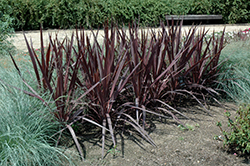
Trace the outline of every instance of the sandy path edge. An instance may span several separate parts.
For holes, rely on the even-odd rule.
[[[213,31],[218,32],[222,31],[225,26],[226,28],[226,32],[236,32],[250,28],[250,23],[246,24],[228,24],[208,25],[199,25],[197,29],[205,27],[205,29],[210,31],[207,33],[212,33]],[[65,38],[66,36],[70,37],[74,31],[75,34],[75,29],[62,30],[54,29],[48,29],[50,30],[45,30],[43,31],[44,45],[47,46],[49,41],[49,34],[54,38],[56,33],[57,35],[57,36],[60,40]],[[7,39],[10,40],[17,49],[21,51],[27,51],[27,49],[23,34],[24,33],[20,31],[16,31],[14,37]],[[40,48],[40,31],[38,30],[34,30],[32,31],[25,31],[26,36],[29,42],[30,42],[31,39],[34,49],[36,49]],[[103,30],[99,30],[98,40],[102,40],[102,37],[104,33]],[[187,31],[191,26],[183,26],[183,30]],[[91,31],[89,30],[85,30],[85,34],[91,35]],[[157,31],[161,29],[159,28],[153,28],[153,30]],[[96,32],[96,30],[93,31]]]

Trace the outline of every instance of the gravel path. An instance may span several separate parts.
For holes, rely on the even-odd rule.
[[[236,31],[237,32],[240,30],[244,30],[250,28],[250,23],[246,24],[229,24],[209,25],[201,25],[197,27],[202,28],[205,26],[206,30],[210,30],[209,31],[208,33],[212,33],[213,31],[218,32],[222,31],[225,26],[226,26],[226,32],[232,32]],[[75,31],[75,29],[67,30],[60,30],[56,29],[52,30],[51,29],[49,30],[45,30],[44,29],[43,34],[44,39],[45,47],[48,42],[49,33],[53,38],[54,38],[56,34],[59,39],[62,39],[66,37],[67,36],[71,36],[73,31],[74,33]],[[8,40],[11,40],[16,48],[21,51],[27,51],[27,50],[24,38],[23,33],[19,31],[18,31],[14,34],[16,35]],[[32,40],[33,47],[36,49],[40,48],[40,31],[38,30],[34,30],[36,31],[25,31],[25,33],[29,41]],[[102,40],[103,33],[103,29],[99,31],[98,40]],[[183,27],[185,31],[189,29],[192,26],[183,26]],[[89,35],[91,35],[91,31],[87,30],[84,32]],[[155,30],[159,30],[159,28],[155,28]],[[97,30],[93,31],[96,32],[96,31]]]

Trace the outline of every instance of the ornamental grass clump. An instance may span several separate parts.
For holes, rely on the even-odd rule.
[[[228,126],[230,129],[230,131],[226,131],[222,129],[222,125],[219,121],[217,124],[225,138],[224,139],[223,141],[225,146],[226,146],[231,150],[240,152],[244,154],[249,154],[250,152],[250,105],[243,104],[245,105],[240,106],[236,113],[235,120],[232,120],[230,112],[226,111],[225,114],[228,120]]]
[[[180,123],[184,126],[178,117],[183,116],[187,118],[184,114],[175,109],[175,103],[189,96],[203,106],[206,112],[204,104],[208,98],[216,99],[217,92],[213,88],[216,81],[220,65],[218,62],[223,45],[223,35],[219,38],[212,37],[207,40],[204,36],[208,33],[205,30],[197,31],[197,27],[192,27],[187,33],[184,41],[182,41],[182,23],[175,25],[173,20],[171,24],[166,27],[162,22],[161,27],[161,31],[157,32],[152,30],[144,31],[139,31],[139,24],[130,24],[127,30],[120,28],[113,23],[104,25],[104,34],[102,43],[98,37],[99,30],[95,34],[93,30],[91,37],[85,34],[84,30],[76,30],[76,38],[73,33],[70,39],[66,38],[62,41],[50,37],[49,41],[49,45],[46,51],[44,49],[41,29],[41,55],[37,54],[32,47],[32,43],[29,44],[25,37],[37,84],[35,87],[28,84],[22,74],[12,55],[13,62],[23,81],[28,87],[31,92],[25,91],[26,94],[38,98],[48,107],[51,109],[55,119],[64,127],[58,133],[68,129],[70,132],[80,154],[83,160],[83,154],[72,125],[77,125],[76,121],[84,124],[90,123],[101,128],[102,140],[102,156],[104,156],[104,150],[106,134],[108,132],[112,139],[113,147],[117,147],[116,142],[116,134],[120,131],[126,129],[125,125],[130,125],[147,141],[154,146],[156,146],[154,142],[146,132],[145,127],[147,114],[159,116],[166,118],[170,116]],[[44,96],[44,92],[50,94],[53,101],[53,108]],[[76,46],[73,45],[75,39]]]
[[[245,40],[247,41],[241,41],[229,43],[226,47],[227,48],[223,50],[221,54],[222,59],[227,59],[227,60],[222,66],[221,70],[224,74],[219,75],[220,84],[219,84],[218,88],[224,91],[227,95],[229,100],[233,100],[239,103],[249,103],[250,99],[250,70],[249,66],[250,50],[249,48],[250,44],[250,40]]]
[[[64,154],[62,149],[52,146],[57,142],[50,138],[56,131],[56,126],[58,126],[57,122],[52,122],[52,116],[47,112],[47,108],[43,106],[41,102],[35,98],[32,98],[24,94],[20,91],[12,87],[8,86],[2,82],[4,80],[5,83],[11,84],[18,87],[22,89],[27,89],[23,84],[20,79],[18,75],[13,71],[6,71],[1,68],[0,73],[1,73],[0,92],[0,114],[1,112],[0,121],[0,166],[30,166],[35,165],[40,166],[49,165],[47,166],[68,165],[73,165],[69,158]]]

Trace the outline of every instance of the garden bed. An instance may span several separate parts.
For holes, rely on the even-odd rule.
[[[216,46],[211,46],[214,54],[202,54],[203,48],[197,46],[202,46],[202,41],[207,40],[196,40],[197,45],[191,47],[204,56],[209,56],[206,58],[202,58],[196,64],[195,59],[199,58],[197,54],[193,54],[192,58],[189,62],[185,52],[178,53],[174,51],[170,52],[170,48],[166,47],[169,51],[165,53],[160,52],[160,55],[173,55],[178,56],[174,61],[168,56],[169,66],[164,67],[164,72],[158,72],[161,68],[162,63],[158,63],[157,71],[151,75],[148,71],[152,64],[157,64],[159,61],[151,61],[160,58],[155,54],[155,49],[159,48],[159,42],[152,37],[151,44],[155,44],[155,46],[143,45],[144,42],[137,42],[132,34],[130,28],[130,40],[125,42],[126,47],[119,47],[121,50],[116,50],[113,34],[110,39],[104,41],[107,53],[98,55],[104,60],[105,71],[101,65],[103,63],[98,63],[98,66],[90,66],[93,64],[88,62],[85,56],[91,59],[95,59],[95,55],[92,50],[96,50],[96,53],[104,53],[95,39],[93,46],[89,40],[85,47],[84,40],[81,40],[83,47],[78,47],[87,49],[84,55],[81,50],[73,55],[77,57],[76,64],[74,58],[64,64],[61,63],[63,59],[54,65],[55,61],[63,57],[62,53],[66,50],[67,58],[71,57],[73,41],[71,45],[66,42],[66,48],[62,45],[58,47],[61,51],[56,51],[57,43],[61,43],[49,41],[51,45],[46,49],[46,66],[44,62],[44,57],[43,44],[41,50],[31,50],[29,47],[29,53],[36,74],[38,85],[33,87],[39,88],[43,87],[45,90],[48,88],[56,105],[52,105],[56,111],[53,111],[54,118],[60,122],[62,127],[68,128],[72,137],[68,137],[64,135],[60,142],[62,147],[66,146],[66,153],[74,153],[76,165],[86,164],[93,165],[119,165],[123,163],[127,165],[220,165],[218,164],[227,165],[243,165],[249,162],[249,159],[242,156],[236,150],[228,153],[224,151],[222,144],[223,137],[221,132],[216,125],[219,120],[225,129],[227,122],[227,117],[223,115],[225,110],[230,111],[233,116],[237,108],[233,103],[227,103],[223,105],[214,105],[207,103],[212,99],[216,99],[212,96],[209,97],[202,89],[211,93],[217,93],[209,87],[213,84],[206,79],[206,84],[201,80],[195,80],[195,69],[202,71],[201,74],[205,73],[197,67],[200,62],[204,61],[202,66],[206,69],[210,69],[208,74],[212,75],[207,78],[213,78],[213,72],[220,60],[215,58],[220,55],[224,40],[223,35],[219,41],[217,40],[217,34],[213,34],[213,39],[212,43],[216,43]],[[162,85],[164,88],[157,89],[156,84],[161,86],[161,83],[167,82],[168,76],[163,80],[161,76],[167,72],[174,68],[178,64],[177,69],[181,69],[185,73],[185,78],[176,74],[170,74],[172,77],[171,81],[177,80],[166,88],[164,84]],[[136,91],[138,87],[146,82],[138,82],[142,80],[135,77],[141,78],[138,74],[145,72],[150,75],[144,78],[153,78],[148,80],[150,85],[146,89],[146,84],[141,88],[148,97],[147,100],[138,95],[144,95]],[[142,47],[145,50],[141,52],[152,51],[152,58],[149,64],[143,57],[142,65],[136,61],[138,55],[132,50],[141,50]],[[126,87],[126,91],[118,97],[112,95],[118,78],[120,78],[119,88],[116,89],[117,95],[126,83],[122,82],[129,81],[130,86]],[[127,51],[120,57],[116,65],[120,68],[113,68],[108,61],[115,62],[116,60],[112,53],[122,53],[123,48]],[[63,102],[65,94],[70,94],[67,100],[75,98],[71,103],[77,103],[71,111],[65,112],[66,108],[70,110],[73,105],[69,104],[69,106]],[[88,93],[87,98],[89,107],[79,107],[75,109],[78,105],[77,101],[82,100],[83,105],[86,99],[81,97]],[[40,87],[40,80],[36,65],[36,60],[38,63],[43,75],[42,80],[47,80]],[[84,68],[79,68],[79,71],[86,72],[83,84],[79,81],[83,78],[80,76],[76,78],[78,69],[78,65]],[[190,98],[193,98],[196,102],[195,106],[188,103],[184,107],[182,100],[188,99],[190,103]],[[45,74],[51,73],[46,70],[52,70],[55,65],[58,76],[54,77]],[[172,88],[178,93],[184,92],[178,99],[172,94],[167,96],[168,92],[173,92]],[[134,100],[134,96],[128,88],[132,86],[136,93],[135,106],[131,106],[129,102],[133,104]],[[104,79],[112,73],[117,74],[109,78],[114,78],[113,83],[112,80],[105,82]],[[176,63],[181,54],[183,59],[187,58],[186,63]],[[159,41],[165,41],[161,45],[170,46],[169,40],[165,40],[164,36]],[[83,157],[86,161],[80,161],[78,153],[83,150]],[[139,118],[138,109],[142,111],[147,118]],[[30,93],[26,91],[25,93],[44,101],[40,96]],[[178,36],[177,45],[179,41],[184,40],[178,33],[173,35]],[[215,56],[207,65],[204,60],[208,60],[211,56]],[[109,36],[108,31],[108,27],[105,27],[105,37]],[[50,48],[53,47],[53,52],[50,61]],[[104,158],[102,161],[102,152],[101,147],[105,148],[103,152]],[[142,35],[143,41],[147,42],[147,38]],[[198,103],[204,103],[203,107],[197,106]],[[19,59],[12,57],[19,63],[16,67],[20,65]],[[87,64],[90,69],[96,68],[90,71],[86,69]],[[191,64],[190,69],[186,68],[189,66],[181,64]],[[72,90],[76,90],[77,93],[72,92],[73,96],[70,96]],[[183,97],[186,91],[189,97]],[[59,135],[55,135],[51,137],[57,139]],[[202,84],[198,87],[196,82],[200,83],[202,81]],[[100,71],[101,74],[97,73],[93,73],[93,71]],[[130,74],[126,77],[124,77],[129,70]],[[189,59],[194,51],[190,51]],[[68,81],[70,81],[69,89],[67,89]],[[64,92],[61,91],[60,87],[64,87]],[[161,93],[161,90],[167,90],[167,92]],[[137,106],[140,97],[140,107]],[[181,125],[183,122],[187,128],[185,128]],[[110,133],[105,135],[105,129]],[[134,61],[128,60],[132,56]],[[30,81],[28,76],[24,80]],[[106,106],[107,101],[112,104]],[[119,111],[121,105],[125,107]],[[100,126],[103,130],[97,128],[95,126]],[[39,56],[41,56],[41,64],[39,61]],[[126,67],[126,72],[121,70]],[[74,145],[75,142],[77,146],[77,151]],[[67,73],[63,75],[65,68]],[[73,68],[73,73],[67,74],[72,70]],[[155,74],[164,73],[158,76],[155,75]],[[99,102],[99,94],[102,95]],[[88,122],[91,122],[89,130]],[[190,41],[195,38],[189,37]],[[102,74],[107,75],[106,77],[102,77]],[[50,78],[56,79],[51,82]],[[111,89],[110,95],[107,90]],[[243,40],[242,35],[238,36]],[[189,45],[182,45],[188,48]],[[117,42],[123,43],[125,40]],[[205,50],[211,48],[207,46]],[[122,57],[126,55],[128,59]],[[156,71],[154,67],[151,71]],[[32,88],[28,90],[34,92]],[[91,93],[94,88],[95,93]],[[186,115],[191,120],[187,120]],[[209,64],[216,65],[211,67]],[[124,131],[122,128],[129,129]],[[125,37],[120,36],[123,40]],[[174,44],[175,40],[170,43]],[[53,90],[54,86],[58,87]],[[110,33],[114,34],[114,30]],[[166,31],[162,34],[166,35]],[[192,34],[196,34],[194,30]],[[199,75],[198,79],[202,79]],[[62,80],[66,80],[63,84]],[[53,84],[56,80],[57,84]],[[106,111],[104,115],[102,111]],[[142,119],[142,127],[140,122]],[[138,43],[143,44],[138,46]],[[145,139],[149,140],[146,143]],[[170,36],[172,36],[169,29]],[[85,91],[86,88],[90,90]],[[178,110],[171,108],[171,106]],[[127,54],[128,51],[131,55]],[[72,132],[73,129],[76,133]],[[139,39],[137,35],[136,39]],[[124,64],[130,67],[124,66]],[[176,73],[180,73],[178,70]],[[126,74],[120,74],[124,72]],[[95,79],[93,82],[93,76]],[[89,83],[87,79],[90,79]],[[198,95],[199,91],[201,95]],[[222,44],[218,45],[219,42]],[[51,64],[52,68],[49,67]],[[189,76],[193,77],[187,78]]]
[[[155,142],[157,146],[156,148],[148,143],[135,133],[125,133],[117,136],[117,143],[118,141],[117,151],[114,156],[111,152],[106,154],[104,160],[101,160],[101,136],[96,135],[92,132],[82,131],[79,137],[86,152],[86,161],[82,162],[76,157],[78,165],[84,164],[89,165],[98,165],[117,166],[121,165],[134,166],[154,166],[165,165],[169,166],[171,165],[175,166],[182,165],[188,166],[199,165],[220,165],[243,166],[249,164],[249,156],[240,156],[239,154],[232,152],[228,152],[223,149],[223,142],[220,140],[215,140],[214,137],[222,134],[216,124],[219,120],[221,122],[223,128],[227,128],[227,119],[224,115],[224,109],[235,115],[237,108],[236,104],[231,103],[223,103],[224,108],[218,105],[210,105],[211,116],[206,115],[200,106],[188,106],[185,108],[179,108],[179,110],[183,110],[192,120],[182,120],[191,126],[192,130],[183,130],[173,121],[169,119],[160,121],[158,118],[154,119],[148,124],[149,126],[148,130],[150,135]],[[78,152],[77,151],[72,141],[66,149],[66,153]],[[105,151],[108,152],[112,142],[111,138],[107,137],[107,144]]]

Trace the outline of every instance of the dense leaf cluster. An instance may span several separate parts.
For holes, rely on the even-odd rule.
[[[209,111],[203,105],[208,97],[215,99],[218,94],[213,88],[216,82],[220,67],[219,60],[221,51],[224,47],[224,31],[221,37],[216,38],[214,34],[209,39],[205,38],[206,33],[205,29],[198,31],[196,27],[191,28],[186,34],[185,38],[182,37],[182,24],[175,26],[173,21],[171,26],[165,26],[162,22],[161,27],[161,31],[157,32],[150,30],[146,31],[140,30],[137,24],[130,25],[127,30],[118,28],[112,24],[109,27],[107,22],[104,27],[104,33],[102,41],[98,38],[98,32],[92,34],[92,36],[88,36],[82,31],[76,31],[76,36],[72,35],[71,39],[66,38],[62,41],[50,37],[48,49],[44,49],[43,38],[41,38],[41,55],[37,54],[25,38],[37,82],[37,88],[32,87],[28,84],[24,78],[23,80],[30,90],[24,93],[42,100],[44,104],[53,108],[53,113],[56,120],[60,122],[68,128],[75,142],[82,157],[81,149],[71,125],[78,121],[85,123],[90,123],[102,128],[102,133],[103,149],[104,151],[105,133],[108,131],[111,135],[114,146],[116,145],[115,136],[117,130],[121,130],[122,126],[126,125],[130,125],[136,130],[151,144],[155,145],[154,141],[150,138],[145,129],[146,119],[146,115],[156,115],[165,118],[171,117],[182,124],[177,115],[186,116],[174,108],[174,104],[186,99],[196,101],[203,106],[205,111]],[[54,102],[54,108],[44,98],[44,92],[49,92]],[[14,63],[21,77],[23,77],[17,65],[12,57]]]
[[[159,26],[160,20],[164,19],[165,15],[176,14],[174,15],[197,14],[223,14],[223,20],[225,23],[250,22],[250,12],[249,14],[250,2],[247,0],[190,0],[157,0],[159,1],[151,0],[1,0],[0,7],[1,11],[13,18],[15,22],[14,26],[15,30],[26,29],[39,29],[40,23],[43,23],[45,28],[71,28],[77,26],[84,26],[85,28],[90,26],[94,28],[101,27],[107,18],[113,18],[120,24],[126,24],[139,17],[143,26]]]

